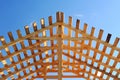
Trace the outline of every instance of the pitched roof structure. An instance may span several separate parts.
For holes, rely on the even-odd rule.
[[[52,16],[49,16],[48,19],[49,24],[46,27],[44,19],[40,19],[41,25],[41,29],[38,29],[37,25],[34,21],[33,26],[33,32],[29,30],[29,26],[25,26],[25,29],[26,35],[23,36],[20,30],[17,30],[18,39],[14,39],[14,34],[13,36],[11,32],[8,32],[8,37],[9,35],[10,42],[6,42],[3,36],[0,36],[0,41],[2,45],[0,45],[0,67],[1,65],[0,72],[0,80],[7,80],[5,79],[12,80],[17,80],[26,79],[26,80],[30,79],[43,78],[44,80],[49,79],[54,79],[61,80],[64,78],[83,78],[87,80],[119,80],[120,78],[120,50],[120,46],[118,46],[119,40],[119,38],[116,38],[113,44],[109,43],[111,37],[111,33],[106,36],[106,40],[102,40],[103,30],[101,29],[98,34],[98,38],[94,35],[95,29],[93,26],[88,34],[87,29],[87,24],[84,24],[84,26],[82,30],[80,27],[80,20],[76,20],[76,26],[72,26],[72,17],[69,17],[68,22],[69,23],[65,23],[64,18],[64,14],[61,12],[57,12],[56,15],[56,22],[53,22]]]

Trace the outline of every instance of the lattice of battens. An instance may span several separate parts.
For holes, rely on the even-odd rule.
[[[39,30],[35,21],[33,24],[33,32],[30,32],[29,27],[30,26],[25,26],[25,30],[26,34],[25,36],[22,36],[22,32],[19,30],[17,30],[18,39],[14,39],[14,37],[12,34],[12,32],[8,32],[8,34],[10,41],[9,43],[6,42],[4,37],[0,35],[0,41],[2,44],[0,47],[0,60],[1,64],[0,73],[0,78],[1,80],[10,79],[15,79],[19,80],[24,79],[31,79],[42,78],[46,80],[47,79],[55,79],[62,80],[62,78],[85,78],[86,80],[90,79],[101,80],[109,80],[113,79],[116,80],[120,79],[120,47],[118,46],[119,40],[119,38],[116,38],[113,44],[109,43],[111,37],[111,33],[107,35],[106,40],[102,40],[103,30],[101,29],[98,34],[98,38],[94,35],[95,29],[96,28],[92,27],[91,32],[87,34],[87,28],[88,26],[85,22],[83,29],[80,28],[80,20],[76,20],[76,26],[72,26],[72,18],[73,17],[69,16],[68,24],[64,22],[64,16],[63,12],[57,12],[56,15],[56,22],[53,23],[53,21],[52,16],[49,16],[48,19],[49,25],[47,26],[45,25],[45,21],[42,17],[41,21],[40,19],[41,27]],[[65,75],[65,73],[69,73],[69,75]]]

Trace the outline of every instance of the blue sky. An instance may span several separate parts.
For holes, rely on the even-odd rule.
[[[18,29],[23,29],[23,26],[27,25],[31,25],[32,22],[37,21],[39,24],[39,19],[41,18],[45,18],[47,21],[47,17],[51,15],[54,16],[57,11],[61,11],[65,13],[66,20],[69,15],[73,17],[74,21],[78,18],[79,20],[80,18],[82,25],[84,22],[88,23],[90,28],[93,26],[96,27],[96,30],[103,29],[105,32],[105,34],[110,33],[114,34],[113,35],[113,39],[112,37],[113,41],[116,36],[119,37],[120,35],[119,27],[120,15],[120,1],[118,0],[112,1],[114,0],[99,0],[101,1],[95,0],[89,0],[91,1],[85,0],[84,1],[78,0],[74,0],[76,1],[70,0],[50,1],[44,0],[34,0],[36,1],[30,0],[19,0],[19,1],[14,0],[10,1],[6,0],[1,0],[0,3],[0,35],[4,35],[5,37],[7,36],[7,32],[12,31],[13,33]]]
[[[67,22],[68,16],[72,16],[75,22],[77,18],[81,20],[81,28],[84,22],[89,24],[87,25],[91,28],[93,25],[96,29],[96,34],[99,29],[103,29],[105,31],[105,35],[106,37],[107,33],[111,33],[113,36],[112,35],[112,40],[109,42],[113,43],[113,42],[116,37],[120,37],[120,32],[119,28],[120,24],[120,0],[89,0],[58,0],[54,1],[50,0],[13,0],[0,0],[0,37],[1,35],[5,36],[6,40],[8,38],[7,33],[8,32],[10,31],[16,34],[16,32],[14,32],[18,29],[23,30],[24,26],[27,25],[31,26],[32,22],[37,21],[35,22],[39,23],[40,18],[45,18],[46,21],[47,19],[47,17],[51,15],[55,17],[57,11],[61,11],[65,13],[65,17]],[[104,36],[103,39],[105,38]]]

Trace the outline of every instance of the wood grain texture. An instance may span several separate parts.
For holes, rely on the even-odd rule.
[[[49,16],[47,21],[46,22],[44,18],[40,19],[40,26],[37,25],[37,21],[32,24],[33,27],[26,26],[24,27],[25,31],[25,35],[19,30],[15,31],[17,32],[17,38],[14,37],[15,34],[12,34],[12,32],[8,32],[9,41],[2,36],[0,36],[0,62],[2,67],[0,69],[0,80],[8,80],[6,79],[10,78],[13,80],[20,80],[25,78],[27,80],[32,79],[41,78],[45,80],[50,79],[54,79],[61,80],[64,78],[84,78],[87,80],[110,80],[108,79],[112,78],[115,80],[119,80],[120,70],[119,66],[117,66],[120,62],[120,49],[119,42],[120,38],[117,37],[114,41],[114,44],[110,43],[110,41],[112,34],[108,33],[106,36],[105,40],[102,40],[104,32],[104,30],[100,29],[96,38],[95,33],[95,27],[92,27],[90,31],[88,33],[88,24],[85,23],[83,26],[83,29],[81,29],[80,22],[80,20],[76,19],[76,23],[75,27],[73,24],[73,20],[71,16],[68,17],[68,21],[67,24],[64,18],[64,13],[62,12],[57,12],[56,15],[56,22],[54,22],[53,16]],[[65,75],[65,73],[69,73],[69,75]],[[48,22],[48,24],[45,23]],[[7,74],[5,72],[6,70]],[[50,73],[51,75],[48,74]]]

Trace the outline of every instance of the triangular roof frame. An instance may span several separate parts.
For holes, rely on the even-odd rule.
[[[120,64],[120,47],[118,46],[119,40],[119,38],[116,38],[113,44],[109,43],[111,37],[111,33],[107,35],[106,40],[102,40],[103,30],[101,29],[98,34],[98,38],[94,35],[95,29],[96,28],[92,27],[91,32],[87,34],[87,28],[88,26],[85,22],[83,29],[80,29],[80,20],[76,20],[76,26],[72,26],[72,18],[70,15],[69,18],[68,23],[64,23],[64,13],[62,12],[57,12],[56,15],[56,22],[53,23],[52,18],[52,16],[49,16],[48,19],[49,24],[47,27],[43,18],[40,20],[41,24],[41,29],[38,29],[37,24],[35,21],[33,24],[33,32],[30,32],[29,27],[25,25],[25,29],[26,35],[22,37],[21,31],[17,30],[18,39],[14,39],[12,32],[8,32],[8,35],[10,39],[10,42],[6,42],[4,37],[0,35],[0,41],[3,45],[0,45],[0,62],[2,63],[3,67],[0,68],[0,78],[1,80],[10,79],[15,79],[19,80],[24,79],[30,79],[43,78],[44,80],[49,79],[55,79],[62,80],[62,78],[83,78],[87,80],[91,79],[98,80],[107,80],[112,79],[116,80],[120,79],[120,68],[116,65]],[[70,74],[66,75],[65,75],[68,71],[69,73]],[[21,75],[21,72],[25,74]]]

